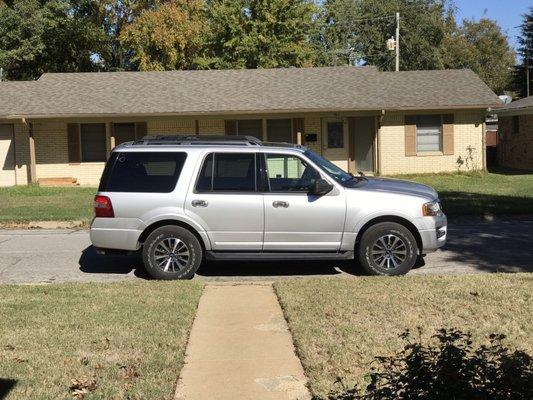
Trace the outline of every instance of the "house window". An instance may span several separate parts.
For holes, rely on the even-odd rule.
[[[88,124],[80,124],[81,150],[81,162],[100,162],[106,160],[106,131],[104,123],[92,123]]]
[[[417,151],[418,152],[442,151],[442,115],[423,115],[416,118]]]
[[[283,142],[292,143],[293,140],[292,135],[292,123],[291,119],[267,119],[267,140],[271,142]]]
[[[247,136],[252,136],[262,140],[262,119],[254,119],[252,120],[235,120],[235,130],[234,134],[238,135]]]
[[[328,121],[326,126],[327,132],[327,136],[328,148],[343,148],[344,146],[343,121]]]
[[[115,146],[125,142],[135,141],[135,123],[114,123],[114,128]]]
[[[520,130],[520,120],[519,116],[513,116],[512,119],[512,133],[515,134],[519,134]]]

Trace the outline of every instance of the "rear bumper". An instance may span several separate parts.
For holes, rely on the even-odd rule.
[[[127,218],[94,218],[90,231],[90,239],[94,247],[105,249],[115,249],[120,250],[135,251],[140,248],[139,239],[144,227],[141,221],[137,219]]]
[[[422,242],[422,247],[421,252],[422,254],[433,252],[445,245],[447,238],[447,219],[445,215],[437,217],[424,217],[419,219],[419,231]],[[420,225],[422,225],[422,229],[420,229]]]

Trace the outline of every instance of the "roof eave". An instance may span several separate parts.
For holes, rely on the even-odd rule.
[[[312,108],[278,109],[248,110],[225,110],[203,111],[185,111],[154,113],[76,113],[54,114],[14,114],[0,115],[0,119],[56,119],[81,118],[119,118],[135,117],[139,118],[146,117],[183,117],[237,115],[288,114],[316,113],[365,112],[374,111],[378,114],[381,110],[392,111],[424,111],[435,110],[482,109],[497,108],[501,104],[491,103],[485,103],[481,104],[451,105],[429,105],[422,107],[409,106],[387,107],[376,105],[372,107],[344,108]]]

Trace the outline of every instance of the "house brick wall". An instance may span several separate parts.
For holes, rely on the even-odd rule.
[[[404,123],[405,113],[395,112],[387,112],[382,120],[378,140],[380,144],[379,159],[380,173],[384,175],[415,173],[448,172],[458,171],[458,165],[457,161],[459,156],[465,161],[469,154],[467,149],[470,145],[474,149],[472,166],[479,170],[483,168],[483,145],[482,141],[484,117],[484,113],[477,111],[459,111],[454,113],[454,155],[444,155],[440,152],[420,153],[414,156],[405,156],[405,138]],[[460,169],[465,170],[465,164]]]
[[[519,128],[518,133],[512,133],[513,120],[513,116],[499,116],[498,121],[498,128],[501,133],[501,140],[499,144],[498,155],[498,160],[500,165],[513,168],[529,170],[533,170],[533,115],[519,115]]]
[[[466,158],[469,144],[475,149],[474,164],[477,169],[482,169],[482,135],[484,114],[480,111],[459,111],[455,113],[454,144],[454,154],[447,156],[441,154],[421,155],[406,158],[404,144],[404,113],[387,112],[382,120],[379,136],[381,147],[379,154],[380,174],[416,173],[450,171],[457,171],[457,157]],[[36,169],[37,179],[53,177],[75,177],[81,185],[97,186],[105,164],[100,162],[72,164],[68,162],[67,133],[67,121],[34,121],[34,132],[37,164]],[[148,134],[190,134],[195,132],[196,124],[194,118],[135,118],[136,121],[147,120]],[[18,185],[27,183],[29,175],[29,156],[28,127],[18,122],[14,126],[16,146],[16,173]],[[317,141],[305,144],[319,154],[323,154],[322,147],[322,121],[325,115],[309,114],[304,117],[304,129],[306,134],[317,134]],[[223,118],[203,118],[198,120],[198,127],[200,135],[225,134],[225,124]],[[79,122],[110,122],[103,119]]]

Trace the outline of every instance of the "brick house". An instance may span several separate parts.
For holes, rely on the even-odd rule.
[[[518,169],[533,170],[533,95],[526,98],[512,102],[501,109],[497,110],[498,118],[498,128],[500,139],[499,143],[498,160],[500,165]]]
[[[468,146],[475,148],[477,168],[484,168],[484,123],[487,110],[500,102],[495,94],[470,70],[380,72],[372,67],[327,67],[325,68],[95,73],[48,73],[31,82],[4,82],[0,83],[0,173],[0,185],[26,184],[49,178],[72,178],[82,185],[97,185],[109,151],[117,144],[139,138],[147,134],[252,135],[267,141],[295,142],[299,136],[303,143],[350,172],[362,171],[379,174],[416,173],[451,171],[457,170],[457,157],[466,155]]]

